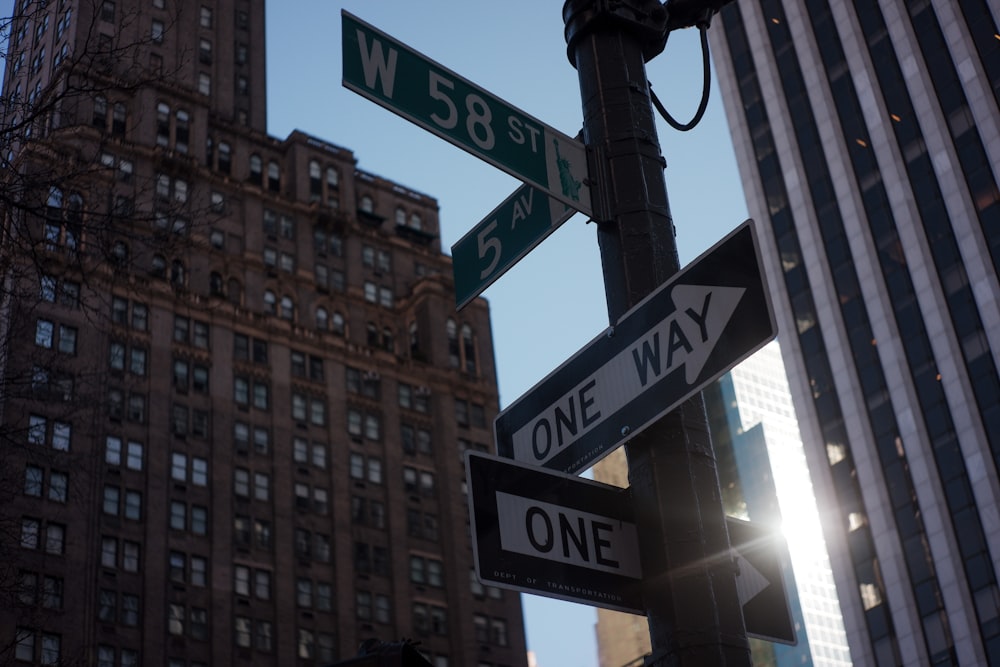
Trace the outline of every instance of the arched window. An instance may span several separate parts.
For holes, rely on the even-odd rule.
[[[455,321],[449,318],[446,323],[446,327],[448,350],[448,362],[450,367],[459,367],[460,363],[460,352],[457,331],[457,327]]]
[[[382,348],[390,352],[394,352],[394,338],[393,333],[391,328],[387,327],[383,327],[382,332]]]
[[[310,160],[308,165],[309,175],[309,201],[320,201],[322,194],[322,171],[318,162],[314,160]]]
[[[175,117],[175,148],[178,152],[187,153],[188,151],[190,135],[190,116],[188,112],[184,110],[177,110]]]
[[[156,195],[163,198],[168,198],[170,194],[170,178],[167,174],[161,173],[157,175],[155,187]]]
[[[80,236],[82,232],[82,223],[84,202],[82,196],[78,193],[74,192],[69,195],[66,206],[65,212],[66,226],[64,242],[64,246],[71,251],[78,249],[80,244]]]
[[[368,345],[374,347],[378,346],[379,342],[379,334],[377,326],[372,322],[368,322],[366,326],[366,340]]]
[[[397,225],[404,226],[406,225],[406,211],[401,207],[396,209],[395,214],[395,222]]]
[[[268,165],[268,189],[273,192],[278,192],[280,189],[280,168],[277,162],[271,160]]]
[[[255,154],[251,154],[249,161],[249,167],[250,171],[249,176],[249,181],[253,184],[260,186],[262,185],[262,161],[259,155]]]
[[[422,230],[422,220],[421,216],[417,213],[413,213],[410,217],[410,227],[416,230]]]
[[[107,99],[104,97],[99,95],[94,98],[94,103],[92,119],[92,124],[103,131],[106,126],[107,104]]]
[[[321,306],[316,308],[315,317],[316,328],[323,331],[327,331],[329,324],[329,318],[327,310]]]
[[[124,136],[126,128],[127,111],[124,103],[118,102],[113,105],[112,124],[112,134],[116,136]]]
[[[465,361],[465,368],[466,372],[472,375],[476,375],[477,369],[474,339],[471,327],[467,324],[464,324],[461,329],[462,347],[462,351]]]
[[[231,147],[227,142],[220,141],[218,145],[218,170],[222,173],[227,175],[231,173],[232,158]]]
[[[294,317],[294,301],[287,295],[283,295],[280,302],[280,315],[283,319],[292,320]]]
[[[411,357],[417,356],[420,351],[418,326],[416,321],[411,321],[408,326],[408,339]]]
[[[129,249],[127,245],[124,241],[118,240],[113,243],[111,250],[111,261],[119,268],[124,267],[127,265],[129,253]]]
[[[374,213],[374,201],[370,196],[366,195],[361,198],[360,205],[360,210],[367,213]]]
[[[226,295],[230,303],[231,303],[237,306],[241,305],[242,301],[242,291],[240,282],[235,278],[230,278],[227,282]]]
[[[185,274],[185,266],[181,260],[174,260],[171,265],[170,281],[177,288],[184,287],[186,277]]]
[[[165,147],[170,145],[170,107],[165,103],[161,102],[157,104],[156,119],[156,145]]]
[[[263,294],[263,299],[264,313],[272,315],[276,314],[276,307],[277,301],[276,296],[272,290],[265,290]]]
[[[221,274],[213,271],[210,275],[210,294],[213,296],[223,296],[223,280]]]
[[[334,334],[343,336],[346,332],[346,326],[344,316],[339,312],[333,312],[331,329]]]
[[[152,259],[150,272],[153,276],[159,278],[166,278],[166,260],[161,254],[155,254]]]
[[[335,168],[331,167],[327,167],[326,172],[326,186],[327,190],[326,195],[326,204],[335,208],[340,205],[337,196],[337,189],[339,185],[339,174]]]
[[[61,212],[58,210],[62,208],[63,198],[63,194],[62,190],[54,186],[50,186],[47,201],[47,206],[51,209],[55,209],[55,211],[50,211],[50,215],[56,217],[61,217]]]

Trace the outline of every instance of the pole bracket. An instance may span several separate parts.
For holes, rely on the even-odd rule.
[[[563,17],[565,24],[565,37],[567,44],[567,54],[572,66],[577,67],[573,54],[578,41],[591,31],[606,30],[623,31],[631,33],[637,37],[642,44],[643,59],[647,62],[662,52],[665,46],[668,32],[668,12],[659,0],[567,0],[563,7]]]

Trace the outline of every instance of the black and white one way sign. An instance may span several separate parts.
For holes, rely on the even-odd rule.
[[[503,587],[638,614],[645,614],[640,591],[642,573],[639,560],[638,535],[628,490],[469,451],[466,462],[476,570],[481,581]]]
[[[776,336],[776,327],[761,266],[757,240],[752,221],[747,221],[622,316],[618,321],[498,415],[494,428],[500,456],[572,474],[582,471],[689,398]]]

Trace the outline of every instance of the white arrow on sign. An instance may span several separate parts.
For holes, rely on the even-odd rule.
[[[635,341],[551,404],[535,418],[513,433],[514,458],[542,465],[571,443],[583,437],[606,416],[613,414],[630,403],[661,377],[684,366],[686,381],[690,384],[696,380],[745,292],[745,288],[678,284],[672,287],[671,297],[676,307],[672,315],[660,321]]]
[[[739,571],[736,580],[737,592],[741,607],[749,601],[769,587],[770,583],[760,571],[753,567],[754,566],[733,547],[732,552],[738,565]]]
[[[730,538],[731,554],[738,566],[736,581],[737,595],[743,611],[745,625],[748,635],[769,641],[775,641],[794,645],[797,641],[797,634],[789,603],[782,567],[785,558],[783,543],[771,527],[727,517],[726,522]]]
[[[760,252],[752,221],[748,220],[618,318],[614,326],[591,341],[498,415],[494,423],[498,455],[568,473],[579,473],[651,425],[772,339],[777,331],[760,260]]]

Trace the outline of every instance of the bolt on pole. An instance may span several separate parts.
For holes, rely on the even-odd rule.
[[[591,154],[591,188],[611,324],[680,269],[663,172],[665,164],[660,152],[644,64],[662,51],[666,40],[669,8],[654,0],[566,0],[563,9],[569,60],[578,70],[584,119],[583,138]],[[626,444],[631,492],[638,526],[644,579],[643,594],[653,650],[645,665],[660,667],[742,667],[751,665],[750,651],[736,587],[736,566],[732,560],[715,461],[700,393]]]

